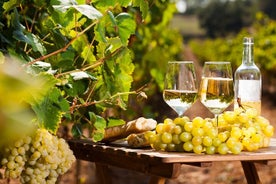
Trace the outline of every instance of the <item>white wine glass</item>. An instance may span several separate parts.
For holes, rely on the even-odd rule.
[[[204,63],[202,75],[199,92],[199,98],[202,104],[206,107],[214,114],[215,118],[218,123],[218,115],[224,111],[232,103],[234,98],[233,79],[232,72],[231,63],[227,61],[209,61]]]
[[[193,61],[169,61],[167,67],[167,72],[166,72],[164,85],[163,96],[164,101],[179,115],[177,116],[182,116],[188,108],[190,108],[197,98],[197,94],[198,92],[196,76],[195,69]]]

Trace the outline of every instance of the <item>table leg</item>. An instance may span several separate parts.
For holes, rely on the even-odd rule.
[[[96,167],[96,183],[107,184],[111,184],[112,182],[110,177],[109,176],[108,169],[108,165],[97,163],[95,163]]]
[[[151,176],[150,179],[149,184],[165,184],[166,179],[162,177],[155,176]]]
[[[255,162],[247,161],[241,161],[241,162],[246,178],[248,184],[261,184],[261,182],[258,175],[257,169],[254,163]]]

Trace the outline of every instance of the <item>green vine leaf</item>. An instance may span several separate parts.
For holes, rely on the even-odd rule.
[[[135,21],[133,19],[130,15],[131,14],[125,13],[120,13],[120,14],[116,16],[116,19],[118,27],[118,32],[119,36],[121,39],[122,42],[126,47],[128,43],[128,39],[130,38],[130,35],[135,33],[136,25]]]
[[[73,77],[70,77],[68,83],[63,87],[65,88],[63,88],[65,92],[69,95],[73,97],[81,96],[86,92],[88,87],[89,87],[89,80],[86,78],[84,78],[80,80],[78,79],[79,80],[74,80]]]
[[[106,120],[102,117],[92,112],[89,112],[89,118],[90,120],[93,124],[93,128],[91,134],[92,138],[95,142],[99,141],[103,139],[106,126]]]
[[[111,21],[113,27],[114,25],[114,27],[117,26],[116,20],[113,13],[110,11],[107,12],[107,13]]]
[[[43,127],[50,131],[54,133],[56,132],[61,121],[61,119],[64,114],[64,112],[69,112],[69,105],[67,101],[62,97],[61,92],[61,91],[56,88],[52,88],[45,96],[42,100],[37,102],[32,105],[32,107],[34,111],[37,115],[37,119],[39,124],[39,126]]]
[[[107,0],[109,1],[105,0],[107,1],[99,0],[95,0],[95,2],[98,8],[99,7],[104,7],[115,6],[116,4],[122,6],[122,7],[126,7],[129,6],[132,0]]]
[[[13,37],[17,40],[31,45],[34,51],[39,51],[41,55],[45,54],[46,52],[46,50],[43,45],[39,38],[35,35],[29,32],[25,31],[25,27],[19,22],[19,15],[16,9],[12,14],[11,19],[13,26],[17,29],[13,31]]]
[[[5,13],[11,10],[17,6],[18,6],[18,5],[20,2],[20,0],[10,0],[6,2],[3,4],[3,9],[5,10],[4,13]]]
[[[125,121],[121,119],[109,118],[107,124],[108,122],[107,127],[111,127],[115,126],[124,125],[126,122]]]
[[[133,0],[133,6],[135,7],[139,7],[141,12],[142,12],[142,16],[144,20],[147,16],[149,9],[149,5],[147,0]]]
[[[81,35],[83,36],[80,36],[74,41],[72,45],[75,50],[81,53],[81,56],[84,60],[89,62],[90,63],[94,63],[96,62],[96,58],[94,54],[93,47],[92,48],[88,40],[86,35]]]
[[[113,13],[109,11],[108,12],[108,16],[103,17],[97,25],[96,24],[95,31],[96,39],[99,41],[104,42],[108,42],[107,38],[108,38],[109,35],[113,35],[113,37],[119,36],[123,45],[126,46],[128,45],[128,40],[132,34],[135,34],[136,27],[136,23],[131,15],[127,13],[121,13],[114,17]]]
[[[71,132],[73,136],[73,137],[77,138],[81,138],[82,134],[83,134],[82,125],[79,123],[75,123],[72,127]]]
[[[53,5],[53,8],[64,13],[70,9],[72,8],[76,10],[87,17],[92,20],[96,20],[103,16],[102,15],[101,12],[100,12],[96,9],[93,6],[84,4],[80,5],[78,5],[76,1],[70,0],[72,1],[62,0],[58,0],[59,5]]]
[[[105,43],[107,42],[106,38],[106,34],[105,21],[102,20],[102,18],[99,22],[94,28],[95,35],[95,39],[99,41],[99,43],[103,42]]]

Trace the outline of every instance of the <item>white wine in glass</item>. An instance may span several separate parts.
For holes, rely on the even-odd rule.
[[[226,109],[233,101],[234,95],[233,82],[232,71],[230,62],[214,61],[213,62],[209,61],[211,62],[206,62],[204,63],[202,76],[199,93],[199,97],[202,104],[208,108],[215,116],[216,117]]]
[[[182,116],[187,109],[190,108],[195,101],[197,97],[198,90],[197,89],[197,83],[194,65],[193,61],[170,61],[169,63],[168,61],[167,71],[165,76],[165,80],[163,94],[163,98],[166,103],[179,115],[177,116]]]

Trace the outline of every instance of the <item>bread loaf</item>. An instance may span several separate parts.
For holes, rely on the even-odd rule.
[[[146,138],[146,132],[142,132],[144,133],[134,134],[134,133],[129,135],[127,138],[128,147],[129,146],[134,148],[145,147],[150,145],[147,139]]]
[[[152,119],[148,119],[143,117],[138,118],[138,119],[130,121],[123,125],[106,128],[105,131],[104,137],[102,141],[104,142],[108,142],[120,139],[125,138],[131,134],[134,133],[140,133],[148,131],[155,129],[155,128],[157,124],[156,120]]]

